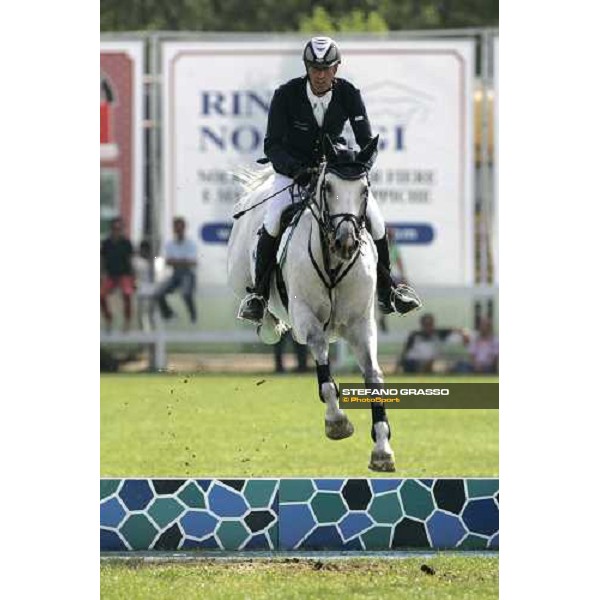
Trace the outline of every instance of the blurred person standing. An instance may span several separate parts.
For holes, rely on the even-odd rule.
[[[301,373],[307,372],[307,354],[308,356],[307,346],[299,343],[294,339],[290,331],[288,329],[281,337],[280,341],[275,344],[274,347],[275,369],[276,373],[284,373],[285,371],[283,360],[283,356],[284,350],[287,340],[291,341],[296,355],[297,363],[296,372]]]
[[[131,241],[123,234],[123,220],[119,217],[112,219],[110,225],[110,234],[101,244],[101,281],[100,300],[101,310],[105,320],[107,330],[111,332],[113,317],[108,302],[108,296],[117,288],[121,290],[124,306],[124,331],[128,331],[131,325],[132,309],[132,298],[135,287],[134,275],[132,266],[133,248]]]
[[[160,285],[154,296],[158,304],[162,318],[166,320],[173,318],[175,314],[167,301],[167,296],[180,288],[192,324],[196,322],[195,292],[196,287],[197,248],[195,243],[185,235],[186,223],[182,217],[175,217],[173,223],[174,239],[168,242],[165,247],[165,257],[166,265],[172,268],[172,272],[169,278]]]
[[[144,331],[148,331],[153,328],[154,324],[152,310],[153,298],[155,287],[153,280],[153,259],[150,242],[147,240],[141,240],[138,251],[133,258],[133,267],[135,275],[136,291],[136,306],[137,318],[140,328]]]

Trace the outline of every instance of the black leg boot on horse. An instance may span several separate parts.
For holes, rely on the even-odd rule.
[[[383,238],[374,241],[378,253],[377,274],[377,284],[378,304],[381,311],[384,314],[398,313],[402,315],[406,314],[416,309],[421,308],[422,302],[415,291],[409,286],[405,284],[397,284],[394,280],[391,274],[390,258],[387,234]]]
[[[264,227],[260,230],[260,236],[257,244],[255,270],[255,287],[247,290],[249,293],[242,302],[238,314],[238,318],[250,321],[259,324],[262,322],[268,303],[269,298],[271,274],[276,262],[276,252],[277,238],[272,237]]]

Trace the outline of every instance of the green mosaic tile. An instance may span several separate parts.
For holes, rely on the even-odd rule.
[[[108,480],[100,480],[100,501],[107,497],[111,495],[117,491],[119,484],[121,480],[117,479],[112,479]]]
[[[270,500],[277,483],[275,480],[249,480],[244,488],[243,493],[248,503],[251,508],[258,508],[268,506]]]
[[[332,493],[318,492],[311,502],[312,508],[318,523],[320,524],[332,522],[336,522],[348,511],[341,497],[338,493]]]
[[[291,502],[298,502],[307,501],[312,495],[315,489],[311,480],[282,480],[280,486],[280,503]]]
[[[216,533],[222,545],[225,550],[236,550],[240,548],[242,544],[248,537],[250,533],[242,523],[238,521],[223,521],[219,526]]]
[[[413,480],[406,480],[401,488],[400,492],[405,514],[420,519],[426,519],[433,511],[435,507],[432,497],[431,491],[425,488]]]
[[[376,526],[370,529],[361,535],[365,548],[365,550],[370,550],[389,549],[390,547],[391,531],[392,527]]]
[[[368,512],[373,519],[378,523],[385,523],[394,524],[404,515],[396,491],[375,496],[372,501],[371,506]]]
[[[173,498],[157,498],[149,508],[148,513],[161,529],[176,519],[185,509],[178,501]]]
[[[125,538],[133,550],[146,550],[150,549],[152,542],[158,532],[145,515],[141,514],[134,514],[127,519],[120,529],[120,532]]]
[[[191,508],[205,508],[206,506],[204,496],[202,492],[194,482],[190,482],[179,492],[178,497],[185,505]]]
[[[498,491],[499,485],[499,480],[495,479],[467,479],[467,490],[469,498],[474,498],[488,496],[493,496]]]
[[[460,544],[458,548],[465,550],[472,550],[487,549],[488,540],[487,539],[473,534],[469,534]]]

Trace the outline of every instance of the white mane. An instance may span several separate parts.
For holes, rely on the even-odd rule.
[[[267,181],[270,177],[274,175],[274,171],[272,166],[269,164],[265,166],[255,168],[243,167],[238,169],[232,173],[233,178],[239,182],[243,189],[242,195],[237,202],[234,208],[234,212],[244,209],[253,197],[253,193]]]

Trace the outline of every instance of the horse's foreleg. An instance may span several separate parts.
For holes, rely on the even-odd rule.
[[[345,414],[339,407],[339,391],[330,370],[329,359],[329,342],[322,329],[322,325],[314,318],[307,328],[306,341],[316,363],[317,367],[318,390],[320,399],[326,404],[325,421],[325,435],[331,439],[337,440],[349,437],[354,433],[353,425]]]
[[[384,384],[383,374],[377,359],[377,331],[374,319],[369,319],[358,324],[348,330],[347,339],[354,353],[366,384]],[[395,471],[395,461],[394,454],[389,442],[391,431],[387,417],[384,403],[371,403],[371,410],[372,420],[371,437],[375,444],[371,454],[370,469],[377,471]]]

